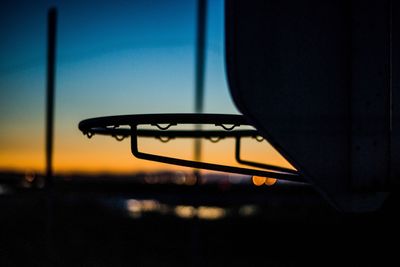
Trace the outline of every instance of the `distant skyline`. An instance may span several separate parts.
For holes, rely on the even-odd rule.
[[[77,128],[79,121],[91,117],[124,114],[157,113],[190,113],[194,111],[194,88],[196,9],[196,1],[179,0],[169,1],[1,1],[0,6],[0,33],[3,40],[0,44],[0,120],[2,127],[0,134],[0,169],[43,171],[45,162],[44,146],[46,29],[47,9],[54,5],[58,11],[55,121],[54,172],[130,172],[157,169],[175,169],[179,167],[139,160],[131,155],[128,141],[118,142],[111,138],[99,137],[88,140]],[[224,62],[224,37],[223,0],[208,1],[205,94],[205,113],[218,113],[239,114],[232,101],[227,87]],[[271,161],[283,162],[281,157],[271,150]]]

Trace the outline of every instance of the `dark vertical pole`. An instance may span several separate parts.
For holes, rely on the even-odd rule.
[[[205,62],[205,51],[206,29],[207,0],[198,0],[197,11],[196,51],[195,74],[195,113],[203,113],[204,91]],[[202,266],[201,238],[199,220],[196,216],[193,220],[192,235],[192,266]],[[194,158],[197,162],[201,160],[201,139],[197,137],[194,141]],[[199,170],[195,170],[194,174],[196,178],[196,186],[199,186],[201,176]],[[201,125],[196,125],[196,130],[201,130]],[[197,199],[195,205],[198,206]]]
[[[205,62],[205,51],[206,29],[206,22],[207,4],[207,0],[198,0],[197,13],[197,29],[196,52],[195,87],[195,113],[203,113],[204,91]],[[201,139],[195,139],[194,150],[194,157],[197,162],[201,159]]]
[[[53,184],[53,150],[54,108],[55,74],[56,41],[57,11],[54,7],[49,9],[48,13],[47,38],[47,88],[46,111],[46,176],[45,185],[47,194],[46,195],[47,212],[46,229],[46,255],[50,266],[55,262],[54,233],[54,199]]]
[[[54,96],[55,74],[55,61],[56,39],[56,28],[57,12],[55,8],[51,8],[48,12],[47,47],[47,92],[46,115],[46,184],[47,186],[51,184],[53,180],[53,164],[52,160],[53,152],[53,136],[54,108]]]
[[[207,0],[198,0],[197,21],[197,31],[196,54],[196,59],[195,94],[195,112],[199,113],[203,112],[204,92],[204,84],[205,62],[205,51],[206,29],[206,24]]]

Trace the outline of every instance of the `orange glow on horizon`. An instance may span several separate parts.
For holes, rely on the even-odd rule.
[[[71,133],[65,129],[57,131],[55,136],[53,168],[56,174],[86,173],[90,174],[111,173],[124,174],[164,170],[169,171],[190,171],[190,168],[138,159],[133,156],[130,150],[130,142],[129,138],[119,142],[108,136],[95,136],[89,139],[76,129]],[[23,144],[14,148],[7,146],[3,143],[0,152],[0,170],[9,170],[22,171],[31,170],[38,173],[44,172],[45,164],[44,144],[43,140],[32,145],[28,146],[30,142],[26,141],[26,149]],[[193,156],[193,139],[179,140],[172,140],[165,144],[156,139],[144,138],[138,141],[140,150],[151,153],[191,160]],[[238,164],[234,157],[234,139],[226,139],[215,144],[205,139],[202,143],[204,162],[243,167],[250,167]],[[267,142],[250,144],[243,141],[242,148],[242,158],[257,161],[264,158],[264,163],[272,164],[289,168],[294,168],[275,150]],[[264,183],[272,185],[276,182],[272,178],[268,178]]]

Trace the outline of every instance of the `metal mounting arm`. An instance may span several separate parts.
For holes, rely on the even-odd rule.
[[[81,121],[78,128],[89,137],[97,134],[114,136],[119,141],[129,136],[131,137],[131,152],[136,158],[171,164],[194,168],[250,175],[262,176],[279,179],[300,182],[305,181],[295,170],[273,165],[243,160],[240,156],[240,141],[242,137],[252,137],[257,139],[259,135],[258,130],[234,130],[235,127],[244,126],[250,126],[241,115],[206,114],[144,114],[142,115],[126,115],[95,118]],[[138,148],[138,137],[154,137],[165,143],[174,138],[204,138],[216,143],[223,138],[235,138],[236,142],[235,147],[235,158],[238,163],[256,168],[237,167],[176,158],[141,152]],[[168,130],[173,126],[179,125],[177,124],[210,124],[222,127],[222,130]],[[157,126],[158,130],[138,129],[138,125],[150,125]],[[229,128],[225,125],[233,125]],[[163,128],[162,124],[168,125]]]

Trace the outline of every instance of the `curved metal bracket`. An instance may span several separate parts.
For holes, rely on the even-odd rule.
[[[90,138],[93,134],[110,135],[121,140],[128,136],[131,136],[131,152],[137,158],[188,167],[248,175],[264,176],[279,179],[300,182],[305,180],[294,170],[285,168],[278,166],[243,160],[240,155],[240,142],[242,137],[251,137],[256,138],[260,135],[257,130],[234,130],[235,127],[244,126],[250,126],[241,115],[205,114],[144,114],[140,115],[130,115],[114,116],[95,118],[84,120],[79,123],[79,129]],[[235,159],[240,164],[253,167],[257,169],[216,164],[176,158],[152,154],[139,151],[138,146],[138,137],[153,137],[158,139],[163,142],[167,142],[175,138],[205,138],[215,143],[224,138],[235,138],[236,142],[235,147]],[[224,130],[167,130],[172,126],[179,124],[213,124],[217,126],[221,126]],[[138,125],[149,125],[156,126],[159,130],[138,129]],[[161,124],[168,125],[162,128]],[[229,128],[225,125],[233,125]],[[263,141],[258,138],[257,141]]]

